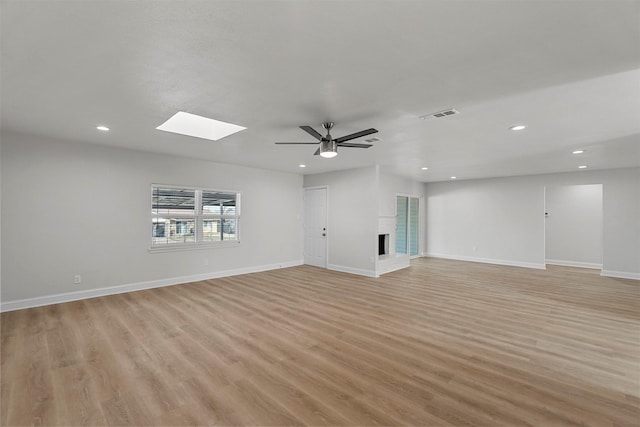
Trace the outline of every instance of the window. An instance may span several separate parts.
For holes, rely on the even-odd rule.
[[[152,248],[178,248],[205,245],[214,245],[219,242],[239,242],[240,194],[236,192],[204,189],[153,185],[152,190]]]

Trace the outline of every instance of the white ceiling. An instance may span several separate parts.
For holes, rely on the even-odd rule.
[[[583,163],[594,169],[640,166],[640,1],[185,1],[46,1],[1,1],[1,125],[3,130],[203,159],[298,173],[314,173],[379,164],[385,170],[425,181],[533,174],[576,170]],[[316,146],[274,146],[275,141],[314,141],[297,126],[309,124],[321,132],[321,122],[335,121],[334,138],[374,126],[382,140],[369,149],[342,148],[333,160],[312,155]],[[154,128],[180,110],[246,126],[246,130],[216,142],[161,132]],[[462,114],[437,120],[421,120],[418,116],[452,107]],[[507,128],[522,122],[529,127],[516,133]],[[99,123],[111,127],[110,133],[95,130]],[[574,149],[587,149],[584,155],[571,155]]]

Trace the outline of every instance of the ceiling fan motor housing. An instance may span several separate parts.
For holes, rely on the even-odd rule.
[[[323,138],[320,144],[320,155],[327,158],[337,156],[337,145],[335,141],[328,136],[328,138]]]

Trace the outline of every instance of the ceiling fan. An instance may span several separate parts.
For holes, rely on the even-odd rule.
[[[362,148],[368,148],[372,146],[372,144],[347,143],[348,141],[378,132],[379,131],[373,128],[364,130],[341,137],[335,139],[330,135],[330,131],[335,124],[332,122],[326,122],[321,125],[327,132],[326,136],[323,137],[322,135],[310,126],[300,126],[300,128],[318,140],[318,142],[277,142],[274,144],[301,144],[305,145],[316,144],[321,144],[314,154],[329,158],[337,156],[337,147]]]

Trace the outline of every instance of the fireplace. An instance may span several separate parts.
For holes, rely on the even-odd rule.
[[[388,255],[389,253],[389,234],[379,234],[378,237],[378,255],[381,256]]]

